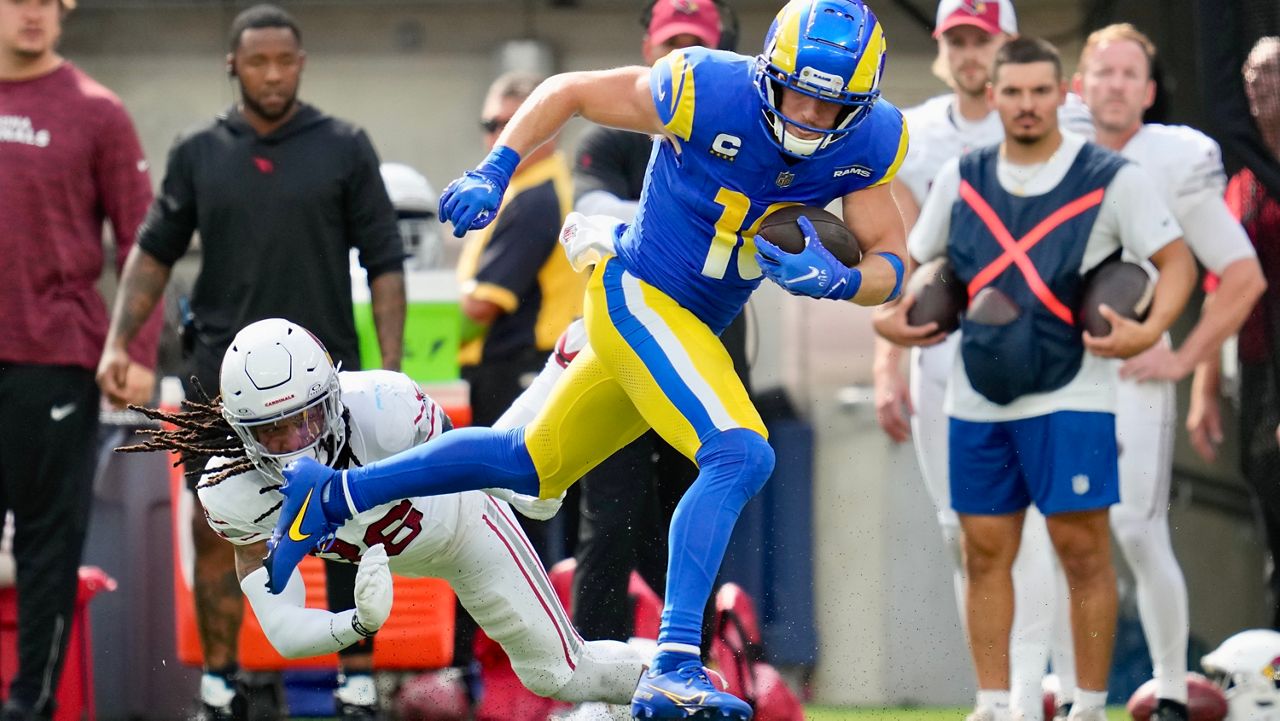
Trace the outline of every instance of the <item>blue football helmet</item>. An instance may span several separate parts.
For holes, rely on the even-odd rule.
[[[874,14],[859,0],[791,0],[779,12],[766,35],[764,51],[757,59],[756,83],[762,106],[762,121],[769,135],[783,152],[798,159],[811,157],[854,130],[867,116],[880,95],[879,85],[884,65],[886,44],[881,26]],[[844,106],[833,128],[811,127],[786,116],[780,110],[783,88]],[[809,140],[787,133],[786,124],[808,131],[820,133],[819,137]]]

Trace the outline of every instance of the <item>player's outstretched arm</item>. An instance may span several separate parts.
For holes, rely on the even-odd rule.
[[[576,114],[596,123],[644,133],[658,133],[664,130],[649,89],[650,68],[635,66],[603,71],[575,72],[556,75],[543,82],[523,103],[499,137],[492,151],[480,165],[449,184],[441,195],[439,213],[440,221],[453,223],[455,236],[460,237],[468,230],[483,228],[493,221],[507,186],[521,159],[554,136]]]
[[[392,606],[392,582],[386,554],[380,544],[370,548],[362,557],[356,580],[356,608],[338,613],[305,607],[306,589],[300,573],[295,569],[282,593],[273,596],[267,589],[268,574],[262,564],[267,552],[266,541],[235,547],[237,572],[241,587],[271,645],[286,658],[300,658],[333,653],[372,635],[386,621]]]
[[[856,238],[863,252],[862,260],[857,267],[862,276],[861,286],[851,300],[861,305],[874,306],[900,296],[907,263],[906,234],[902,216],[889,184],[881,184],[846,195],[843,200],[843,217]]]

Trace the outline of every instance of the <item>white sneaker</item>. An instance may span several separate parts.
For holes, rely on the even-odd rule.
[[[563,714],[552,716],[548,721],[631,721],[632,717],[628,705],[613,705],[600,702],[580,703]]]
[[[1068,721],[1107,721],[1107,717],[1105,708],[1097,707],[1085,710],[1078,707],[1073,707],[1068,717]]]
[[[1011,712],[1008,708],[984,707],[978,707],[966,717],[966,721],[1012,721]]]

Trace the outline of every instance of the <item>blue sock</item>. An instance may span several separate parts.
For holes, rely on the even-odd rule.
[[[763,486],[771,474],[774,466],[774,454],[766,440],[756,432],[745,429],[734,429],[717,434],[705,442],[697,455],[700,471],[696,480],[681,500],[672,519],[669,537],[669,557],[667,591],[659,636],[659,643],[676,643],[700,646],[703,612],[738,516],[745,505]]]
[[[524,444],[524,428],[501,430],[486,428],[463,428],[446,433],[437,438],[386,459],[348,471],[348,491],[357,512],[398,499],[446,494],[486,488],[508,488],[519,493],[536,496],[539,492],[540,483],[536,469]],[[325,512],[328,517],[347,517],[349,513],[342,493],[332,493],[326,500]],[[341,476],[336,476],[332,482],[341,483]],[[342,509],[328,507],[342,503]],[[331,516],[330,510],[342,512]]]

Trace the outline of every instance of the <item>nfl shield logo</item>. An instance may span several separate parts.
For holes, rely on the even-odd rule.
[[[786,188],[791,185],[795,177],[794,173],[787,171],[781,171],[776,178],[776,185],[781,188]]]

